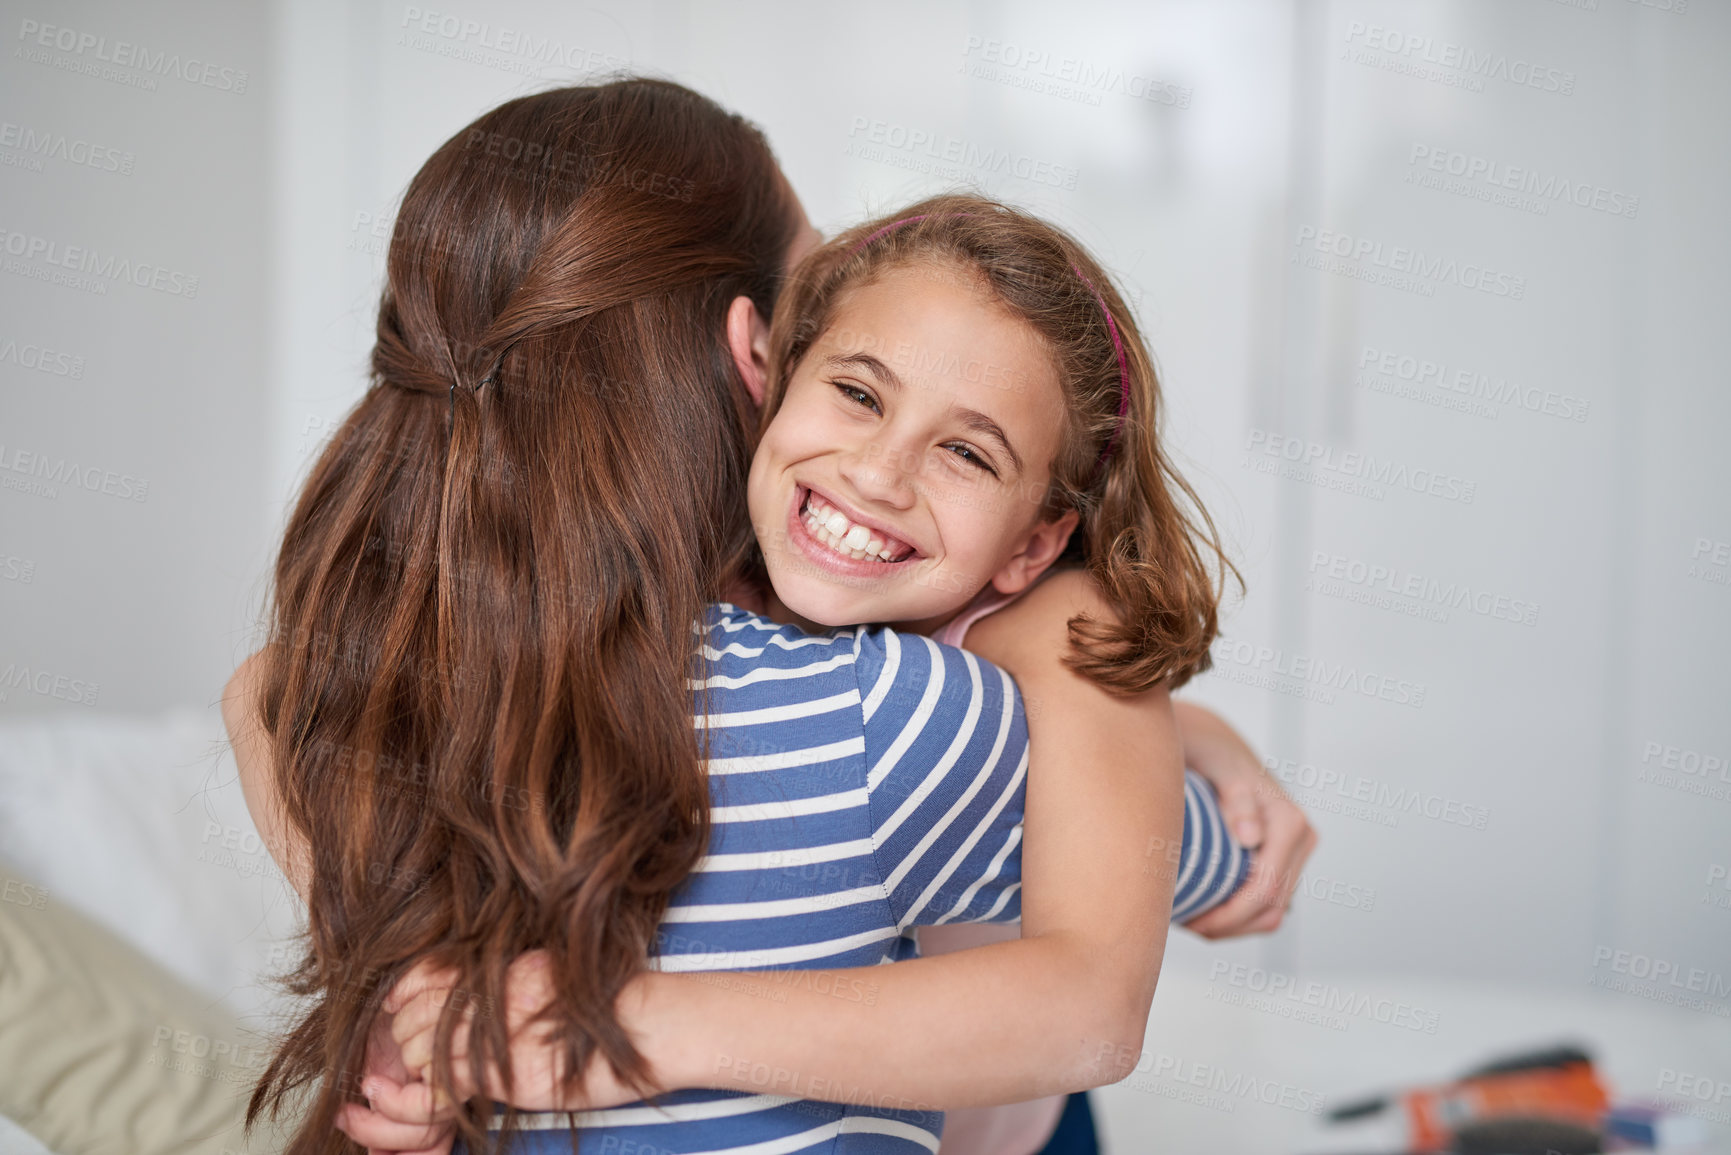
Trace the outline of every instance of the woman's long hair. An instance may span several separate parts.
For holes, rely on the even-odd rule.
[[[724,340],[726,308],[740,294],[770,313],[796,220],[791,194],[761,133],[700,95],[668,82],[633,79],[521,97],[488,113],[441,146],[409,184],[391,241],[369,389],[317,461],[295,506],[277,562],[258,704],[285,817],[312,848],[307,950],[288,986],[307,999],[251,1098],[249,1122],[303,1092],[314,1096],[291,1153],[352,1151],[331,1121],[355,1091],[382,998],[411,962],[426,956],[456,969],[464,1002],[503,1008],[506,966],[530,948],[549,948],[557,991],[555,1017],[572,1071],[599,1053],[629,1078],[645,1068],[614,1014],[615,996],[644,963],[670,896],[707,849],[709,796],[692,721],[694,622],[753,549],[745,496],[752,414]],[[480,1015],[470,1053],[509,1064],[501,1016]],[[465,1119],[468,1142],[485,1143],[481,1128]]]

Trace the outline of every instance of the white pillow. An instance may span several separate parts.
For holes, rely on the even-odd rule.
[[[49,1148],[45,1147],[31,1134],[3,1115],[0,1115],[0,1155],[53,1155]]]
[[[294,956],[291,936],[302,920],[301,905],[261,844],[246,808],[217,708],[182,710],[148,718],[65,712],[44,718],[0,720],[0,853],[57,901],[78,907],[197,988],[221,1000],[245,1018],[282,1003],[263,973],[283,971]]]

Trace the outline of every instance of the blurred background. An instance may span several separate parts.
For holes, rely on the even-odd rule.
[[[1233,720],[1322,832],[1287,925],[1271,939],[1214,944],[1176,933],[1138,1074],[1095,1097],[1111,1150],[1303,1150],[1335,1141],[1313,1108],[1388,1085],[1437,1079],[1508,1050],[1567,1039],[1590,1045],[1619,1093],[1667,1097],[1720,1140],[1731,1131],[1731,344],[1731,68],[1731,6],[1714,0],[1468,0],[1460,3],[1274,2],[731,4],[281,0],[274,4],[5,1],[0,126],[0,850],[59,901],[88,911],[242,1014],[263,1015],[274,996],[258,981],[295,917],[239,803],[215,705],[225,679],[252,646],[273,549],[300,477],[363,386],[385,251],[399,194],[431,151],[483,110],[523,92],[625,70],[691,85],[763,126],[817,227],[829,232],[940,189],[971,186],[1053,217],[1093,248],[1133,300],[1164,376],[1169,438],[1245,573],[1210,672],[1185,692]]]

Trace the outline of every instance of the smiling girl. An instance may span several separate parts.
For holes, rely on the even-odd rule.
[[[1130,316],[1081,245],[1046,223],[984,199],[944,196],[854,229],[810,257],[787,292],[774,330],[764,429],[749,479],[750,508],[773,592],[771,616],[817,629],[883,621],[960,647],[970,626],[1016,599],[1066,554],[1085,562],[1127,615],[1117,633],[1088,635],[1093,622],[1072,622],[1075,663],[1098,682],[1122,692],[1147,689],[1176,661],[1155,608],[1207,587],[1208,577],[1195,543],[1205,540],[1224,568],[1230,568],[1194,495],[1167,462],[1156,437],[1159,386]],[[1173,921],[1195,917],[1226,899],[1247,875],[1248,855],[1225,833],[1212,792],[1194,772],[1187,772],[1185,844],[1174,896]],[[992,1151],[1018,1155],[1037,1150],[1059,1119],[1061,1097],[1033,1103],[950,1112],[942,1145],[945,1155]],[[921,929],[922,953],[929,955],[999,941],[1014,928],[947,925]],[[1190,498],[1208,531],[1206,538],[1180,509],[1178,495]],[[1205,633],[1213,636],[1213,600],[1197,597],[1191,606],[1207,605]]]

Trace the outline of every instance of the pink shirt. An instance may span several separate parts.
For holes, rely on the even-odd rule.
[[[979,620],[1017,600],[1026,590],[1016,594],[1002,594],[989,584],[949,622],[932,635],[933,640],[946,645],[961,647],[967,630]],[[1035,585],[1047,575],[1042,575]]]

